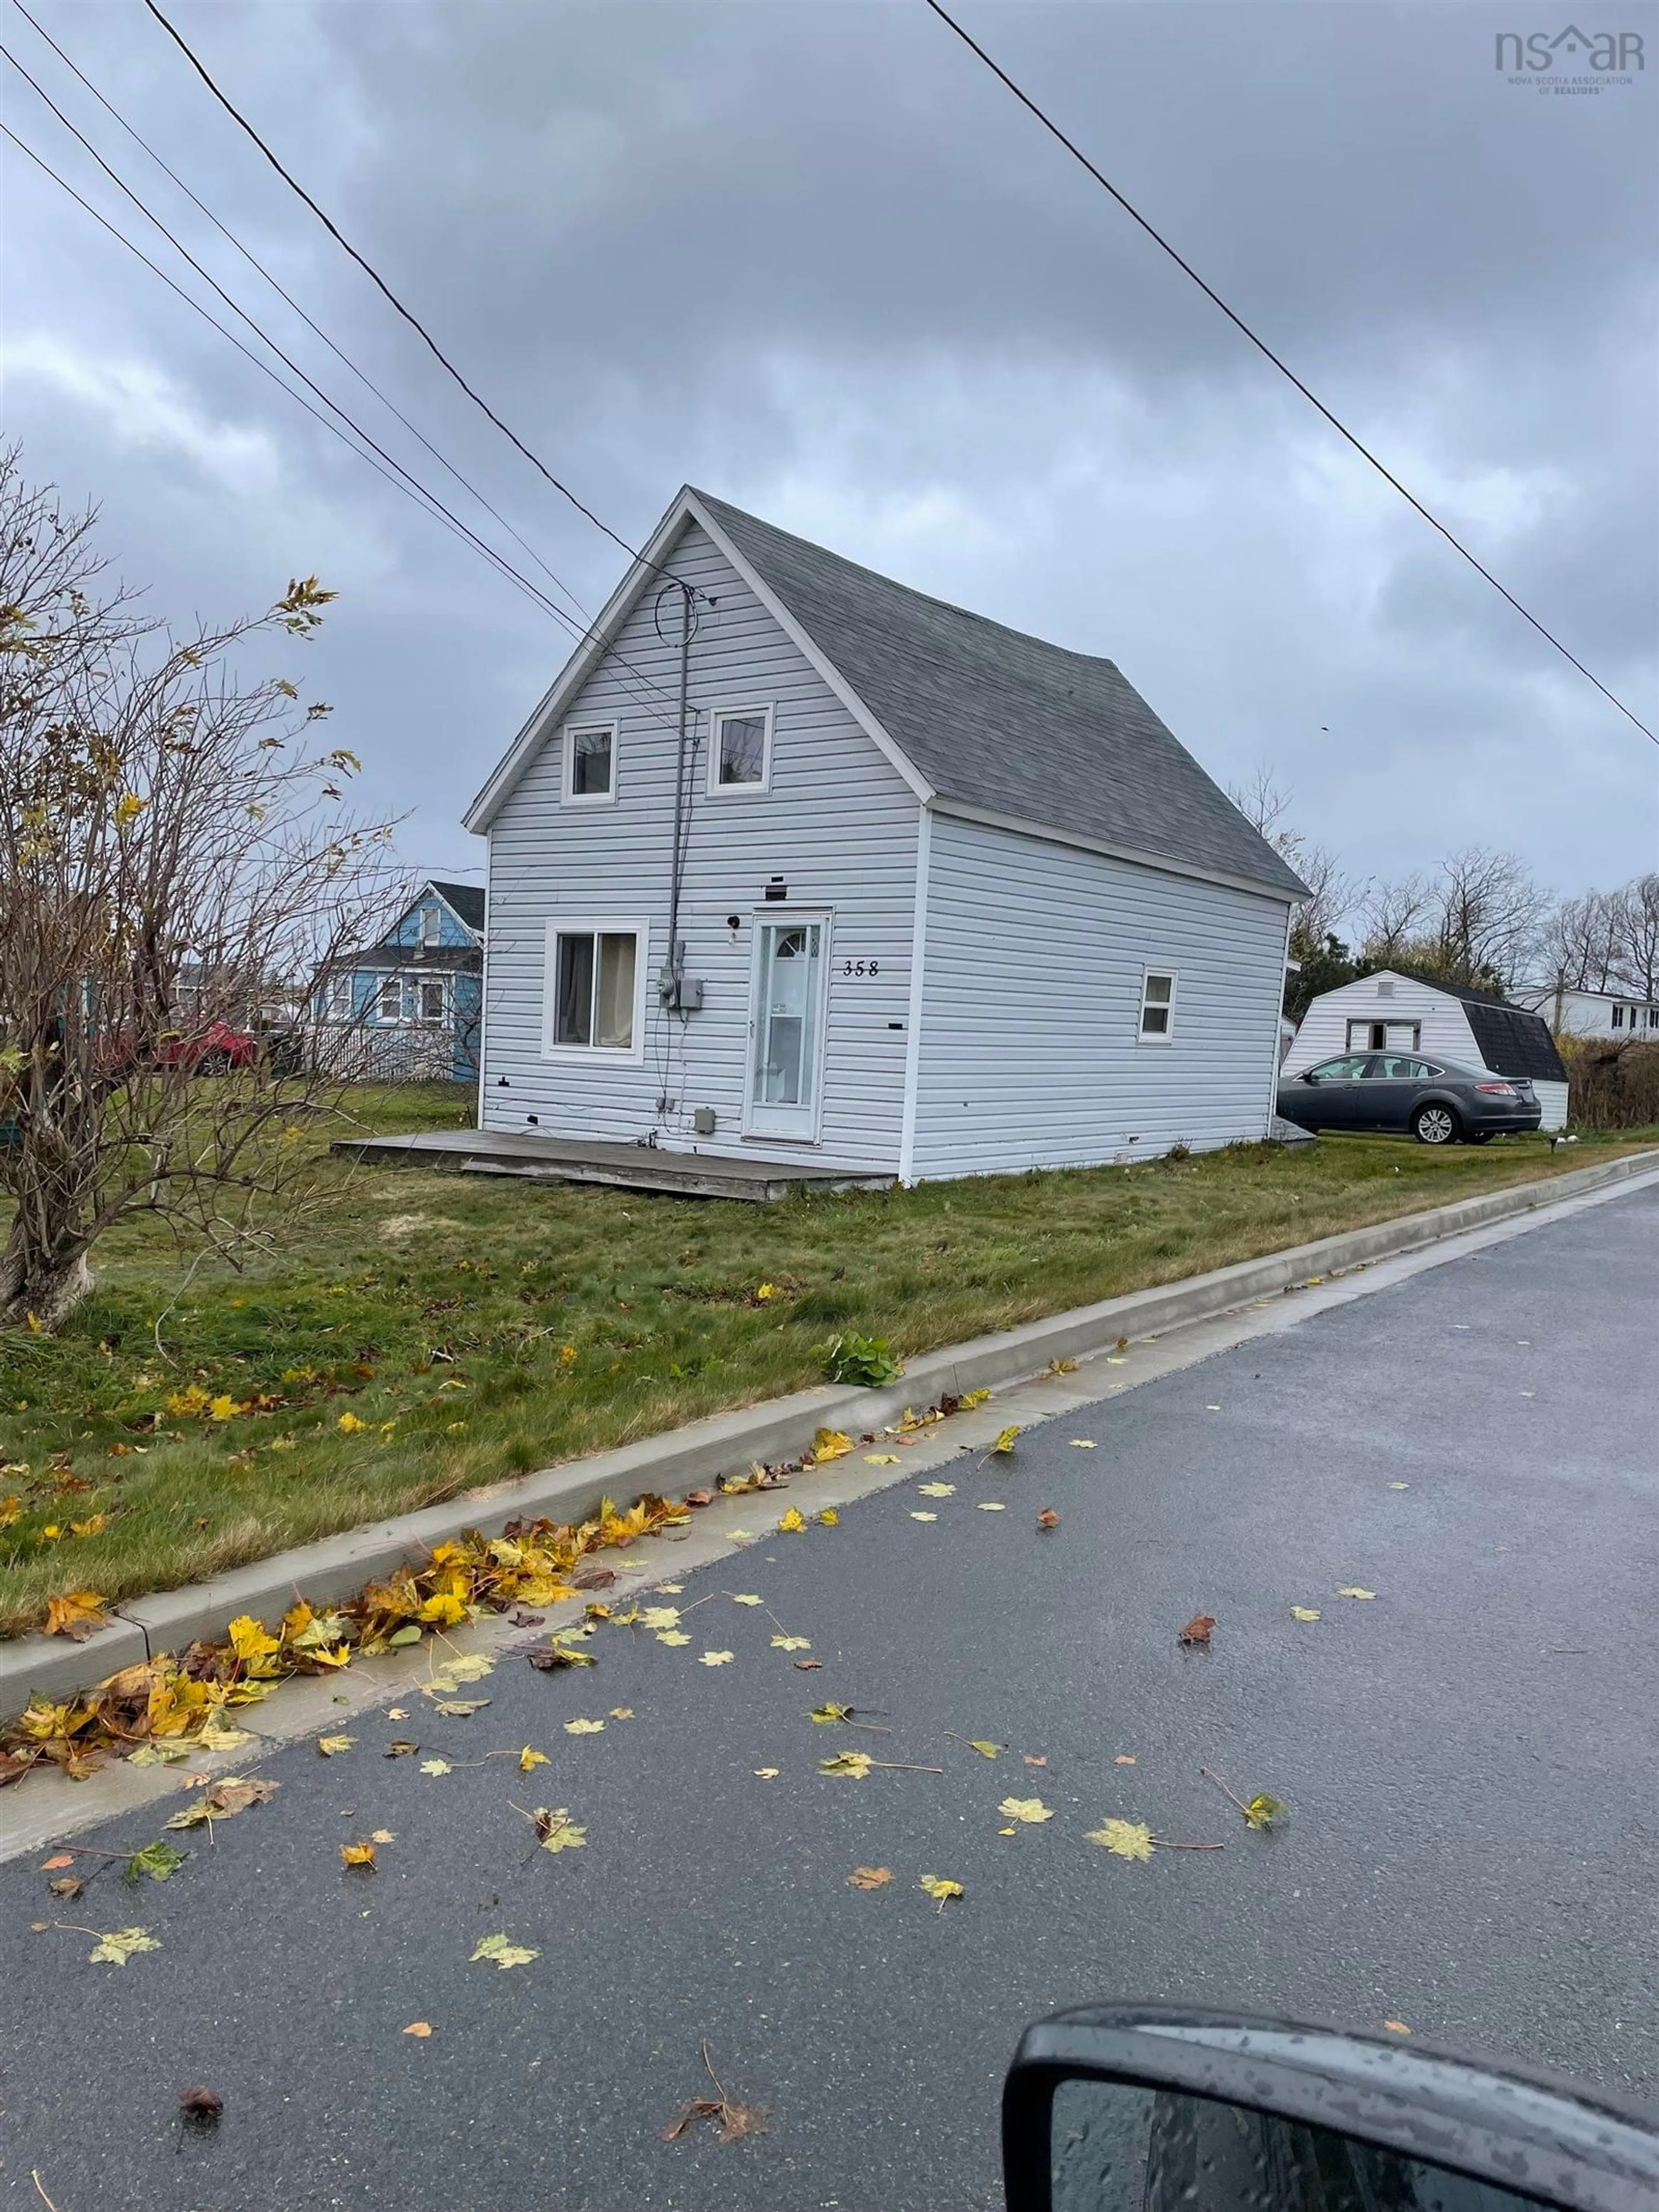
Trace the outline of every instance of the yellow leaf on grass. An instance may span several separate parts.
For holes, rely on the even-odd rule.
[[[72,1521],[70,1524],[70,1534],[76,1538],[88,1538],[102,1533],[107,1524],[107,1516],[100,1511],[82,1521]]]
[[[781,1516],[777,1525],[781,1533],[800,1533],[805,1529],[805,1522],[799,1509],[792,1507]]]
[[[891,1869],[885,1867],[859,1866],[847,1878],[850,1885],[866,1891],[873,1890],[890,1883],[893,1877]]]
[[[815,1462],[821,1464],[845,1455],[853,1449],[853,1440],[848,1434],[821,1427],[816,1433],[811,1453]]]
[[[730,1650],[708,1650],[701,1655],[699,1662],[708,1667],[714,1667],[732,1662],[734,1655]]]
[[[1293,1605],[1290,1610],[1292,1618],[1299,1621],[1307,1622],[1318,1621],[1322,1617],[1319,1610]]]
[[[807,1650],[811,1648],[810,1640],[803,1637],[780,1633],[770,1638],[771,1647],[788,1651]]]
[[[481,1938],[468,1962],[485,1961],[493,1963],[503,1970],[530,1963],[540,1955],[539,1948],[519,1946],[511,1943],[503,1932]]]
[[[947,1902],[964,1899],[965,1887],[956,1880],[924,1874],[918,1883],[937,1903],[941,1911]]]
[[[769,1282],[763,1282],[757,1285],[755,1294],[757,1300],[769,1301],[777,1295],[776,1286]]]
[[[918,1494],[936,1498],[946,1498],[956,1494],[956,1486],[935,1481],[918,1485]]]
[[[228,1422],[235,1414],[238,1409],[235,1401],[225,1394],[211,1400],[206,1410],[208,1418],[220,1423]]]
[[[1352,1599],[1364,1601],[1374,1599],[1377,1595],[1375,1591],[1358,1586],[1346,1586],[1339,1589],[1337,1594]]]
[[[587,1735],[602,1731],[606,1724],[603,1720],[582,1718],[574,1718],[563,1723],[565,1732],[575,1735]]]
[[[528,1772],[541,1764],[549,1763],[548,1755],[527,1745],[522,1748],[518,1759],[519,1771]]]
[[[318,1740],[317,1748],[323,1755],[331,1757],[351,1748],[356,1740],[349,1734],[337,1734],[323,1736]]]
[[[88,1954],[89,1962],[105,1962],[124,1966],[135,1954],[159,1950],[161,1944],[143,1927],[133,1927],[102,1934],[94,1948]]]
[[[376,1846],[369,1841],[340,1845],[341,1856],[347,1868],[358,1867],[374,1868],[375,1862]]]
[[[1002,1801],[998,1809],[1005,1818],[1025,1824],[1039,1824],[1053,1818],[1053,1812],[1037,1797],[1024,1799],[1010,1796]]]
[[[1152,1855],[1152,1844],[1149,1828],[1145,1825],[1109,1817],[1098,1830],[1088,1832],[1087,1839],[1100,1844],[1111,1853],[1129,1861],[1150,1861]]]
[[[354,1413],[349,1411],[339,1417],[337,1425],[341,1433],[349,1435],[357,1433],[365,1430],[368,1425]]]
[[[899,1463],[901,1455],[894,1453],[875,1453],[865,1455],[866,1463],[878,1466],[884,1466]]]

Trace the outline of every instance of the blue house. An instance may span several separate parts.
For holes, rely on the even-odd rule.
[[[377,945],[345,955],[318,987],[313,1004],[320,1056],[337,1071],[378,1080],[447,1080],[476,1084],[478,1075],[486,893],[479,887],[433,878],[426,882]]]

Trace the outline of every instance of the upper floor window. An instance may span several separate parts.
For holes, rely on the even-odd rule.
[[[568,726],[565,733],[562,796],[566,804],[606,804],[615,800],[617,729],[615,722]]]
[[[1176,972],[1147,970],[1144,973],[1139,1034],[1143,1041],[1168,1041],[1172,1033],[1176,978]]]
[[[708,787],[711,794],[738,790],[764,791],[769,787],[773,711],[769,705],[714,710],[713,714]]]
[[[420,942],[422,947],[436,947],[441,942],[441,918],[440,910],[435,905],[422,908],[420,918]]]

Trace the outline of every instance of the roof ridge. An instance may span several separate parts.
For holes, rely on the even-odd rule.
[[[819,559],[825,559],[921,604],[936,608],[1001,635],[1042,646],[1047,652],[1060,653],[1093,666],[1107,668],[1121,677],[1121,672],[1109,656],[1090,653],[1013,627],[971,609],[922,591],[886,574],[788,530],[689,483],[686,488],[692,496],[713,508],[732,515],[804,549]]]

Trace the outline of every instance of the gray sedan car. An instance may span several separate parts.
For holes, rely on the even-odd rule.
[[[1281,1078],[1276,1098],[1279,1115],[1310,1131],[1410,1131],[1424,1144],[1485,1143],[1496,1134],[1537,1129],[1542,1112],[1530,1080],[1504,1077],[1413,1054],[1362,1052],[1325,1061],[1293,1078]]]

